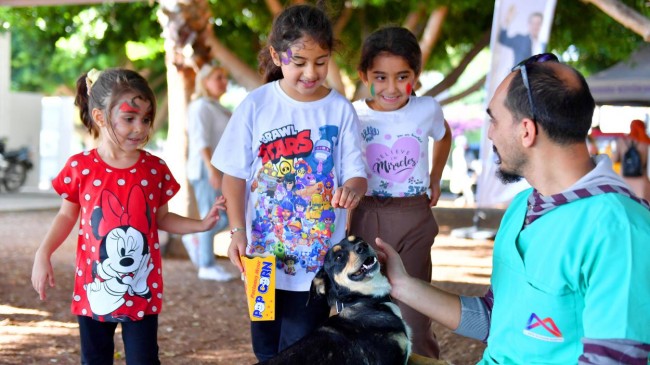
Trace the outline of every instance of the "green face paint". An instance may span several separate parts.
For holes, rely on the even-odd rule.
[[[371,83],[370,88],[370,92],[371,96],[373,96],[374,98],[375,94],[374,83]]]

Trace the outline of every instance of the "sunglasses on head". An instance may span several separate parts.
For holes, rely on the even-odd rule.
[[[540,54],[534,55],[522,61],[516,65],[511,69],[511,73],[519,69],[521,72],[523,83],[527,92],[528,97],[532,115],[532,119],[536,124],[536,110],[535,106],[533,102],[533,98],[531,89],[527,73],[526,66],[535,63],[540,63],[552,61],[553,62],[559,62],[558,57],[551,53],[544,53]]]

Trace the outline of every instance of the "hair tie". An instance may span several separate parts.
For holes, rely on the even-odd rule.
[[[101,73],[102,72],[94,68],[89,71],[88,72],[86,78],[87,92],[89,96],[93,85],[99,77]]]

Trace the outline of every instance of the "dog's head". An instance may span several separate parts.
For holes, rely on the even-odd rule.
[[[323,266],[317,273],[313,280],[311,289],[312,295],[321,296],[326,296],[331,306],[336,301],[343,301],[357,297],[384,297],[390,293],[390,285],[387,279],[380,271],[380,265],[375,252],[363,239],[353,236],[349,236],[329,249],[325,257]]]

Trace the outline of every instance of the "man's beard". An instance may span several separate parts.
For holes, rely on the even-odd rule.
[[[519,175],[512,173],[506,172],[499,168],[498,168],[495,174],[498,179],[504,184],[508,184],[515,183],[521,180],[523,177]]]
[[[493,146],[494,158],[498,168],[495,174],[498,179],[504,184],[508,184],[515,183],[519,181],[523,178],[522,176],[514,173],[504,171],[501,167],[502,162],[501,157],[497,150],[495,146]]]

